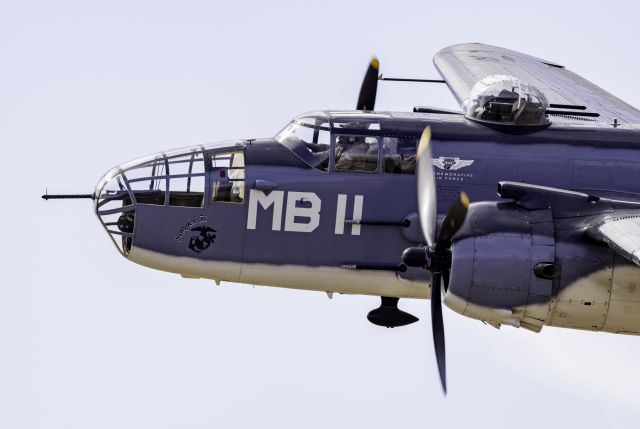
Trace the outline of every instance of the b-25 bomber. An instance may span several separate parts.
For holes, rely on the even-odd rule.
[[[558,64],[502,48],[478,44],[462,44],[445,48],[435,55],[433,63],[459,103],[460,111],[418,106],[407,112],[375,111],[377,82],[392,79],[381,77],[377,58],[367,68],[355,111],[316,111],[296,117],[274,137],[229,141],[162,152],[118,165],[102,177],[91,195],[47,195],[43,198],[92,198],[95,213],[123,257],[144,266],[195,278],[336,293],[381,296],[381,305],[367,315],[372,324],[389,327],[403,326],[419,319],[397,308],[399,298],[430,299],[433,336],[442,385],[446,392],[444,333],[441,303],[456,312],[498,328],[507,325],[539,332],[544,325],[638,335],[640,326],[640,184],[640,111]]]

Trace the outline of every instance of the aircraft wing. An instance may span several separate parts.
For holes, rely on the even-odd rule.
[[[586,232],[590,237],[606,244],[615,252],[640,266],[640,202],[636,199],[630,200],[602,197],[579,192],[524,183],[512,182],[499,182],[499,195],[503,198],[509,198],[522,207],[529,210],[552,209],[555,218],[562,219],[575,219],[575,227],[584,227]]]
[[[617,253],[623,256],[634,263],[640,266],[640,211],[618,217],[613,217],[603,221],[596,225],[588,229],[588,234],[592,237],[598,240],[606,243]]]
[[[544,95],[550,104],[578,106],[585,106],[587,111],[601,114],[598,118],[579,118],[564,116],[554,117],[554,123],[575,124],[586,120],[590,126],[611,126],[615,119],[621,124],[640,124],[640,111],[559,64],[503,48],[476,43],[454,45],[443,49],[434,56],[434,64],[463,108],[475,84],[482,79],[494,75],[509,75],[538,88]]]

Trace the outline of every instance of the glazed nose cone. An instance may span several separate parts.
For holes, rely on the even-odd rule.
[[[121,254],[128,258],[131,249],[135,224],[135,207],[132,203],[132,197],[122,177],[120,166],[108,171],[97,183],[94,193],[94,210],[101,223]]]

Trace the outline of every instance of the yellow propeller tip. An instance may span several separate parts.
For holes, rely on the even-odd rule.
[[[374,69],[379,70],[380,64],[378,58],[374,56],[371,61],[370,64]]]
[[[423,131],[420,140],[417,152],[417,158],[419,159],[423,153],[427,148],[430,142],[431,136],[431,131],[429,126],[427,126]]]
[[[461,192],[460,197],[460,202],[467,208],[469,207],[470,201],[467,194],[465,192]]]

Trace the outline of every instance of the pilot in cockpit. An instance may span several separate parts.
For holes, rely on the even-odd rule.
[[[337,137],[335,151],[335,167],[337,170],[374,171],[377,169],[377,159],[378,157],[377,140],[375,144],[367,142],[367,138],[363,136],[349,136],[343,135]]]

